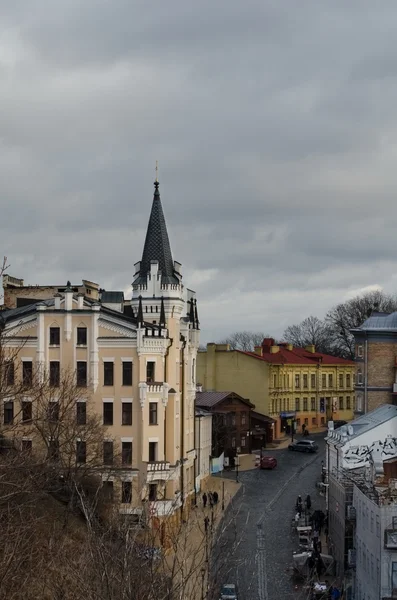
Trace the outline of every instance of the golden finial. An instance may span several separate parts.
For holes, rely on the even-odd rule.
[[[155,182],[158,183],[158,162],[156,159],[156,169],[155,167],[156,177]]]

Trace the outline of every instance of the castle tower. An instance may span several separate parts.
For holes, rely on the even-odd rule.
[[[142,411],[142,449],[143,461],[146,456],[145,446],[149,447],[154,436],[144,434],[151,431],[151,403],[155,402],[156,392],[162,387],[162,408],[156,412],[161,418],[160,427],[165,435],[155,437],[162,441],[158,457],[164,462],[164,467],[148,473],[148,483],[163,483],[165,510],[171,511],[171,502],[181,508],[195,489],[195,464],[194,431],[195,413],[196,359],[199,342],[199,323],[195,292],[184,287],[182,280],[181,263],[173,260],[159,189],[159,183],[156,179],[152,206],[141,261],[136,263],[131,304],[133,312],[137,316],[139,327],[137,343],[138,347],[140,378],[140,399]],[[145,322],[158,327],[159,337],[153,336],[145,327]],[[162,477],[162,482],[157,481],[156,477]],[[148,457],[148,469],[152,468]]]

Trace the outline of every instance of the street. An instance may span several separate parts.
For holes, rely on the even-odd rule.
[[[308,454],[284,450],[266,450],[263,454],[275,456],[279,464],[272,472],[256,469],[239,473],[239,478],[243,486],[233,503],[228,509],[215,546],[211,568],[215,589],[224,582],[237,584],[239,600],[282,600],[296,599],[298,595],[287,571],[292,563],[292,552],[298,549],[297,536],[291,529],[291,521],[295,514],[294,507],[298,494],[304,499],[309,493],[312,500],[312,510],[318,508],[324,509],[324,498],[319,495],[316,489],[316,482],[320,480],[321,462],[324,458],[324,433],[309,436],[319,444],[319,451],[315,454]],[[223,473],[223,477],[234,478],[235,473]]]

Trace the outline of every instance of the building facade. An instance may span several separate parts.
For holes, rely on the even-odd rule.
[[[196,409],[195,416],[195,446],[197,455],[196,462],[196,492],[200,491],[202,483],[210,474],[210,460],[212,453],[212,415],[210,412],[200,409]]]
[[[24,378],[27,371],[48,372],[52,378],[54,402],[58,402],[59,374],[65,371],[75,372],[77,386],[86,391],[86,401],[102,419],[104,435],[103,446],[104,463],[103,480],[115,487],[122,513],[140,515],[149,504],[151,517],[158,518],[179,514],[194,492],[196,455],[194,434],[195,418],[196,356],[199,343],[199,323],[195,293],[182,284],[181,264],[173,260],[157,180],[141,262],[136,262],[131,301],[126,302],[119,292],[105,294],[103,302],[97,285],[95,295],[85,281],[82,289],[74,290],[71,285],[39,288],[36,303],[34,287],[19,285],[17,278],[7,277],[5,288],[9,308],[1,312],[3,345],[19,352],[13,368],[14,377]],[[22,414],[3,402],[2,420],[7,425],[11,408],[24,427]],[[120,456],[120,462],[112,464],[109,456]],[[86,455],[94,451],[87,442]],[[24,401],[29,401],[29,389]],[[76,407],[76,419],[80,410]]]
[[[267,337],[254,353],[231,350],[227,345],[207,344],[207,352],[198,352],[198,379],[205,390],[233,389],[239,394],[248,396],[256,406],[256,411],[274,418],[274,439],[289,431],[294,420],[298,429],[304,425],[309,429],[324,427],[330,419],[350,421],[353,417],[355,362],[315,352],[315,347],[297,348],[290,344],[275,344],[273,339]]]
[[[198,391],[196,394],[196,407],[209,411],[212,415],[212,449],[211,456],[218,457],[223,453],[228,457],[232,458],[241,453],[243,454],[251,452],[251,412],[255,407],[250,401],[233,392],[212,392]]]
[[[352,330],[355,340],[356,384],[356,412],[360,414],[370,411],[383,404],[393,404],[397,397],[397,312],[389,314],[383,313],[374,313],[358,328]]]

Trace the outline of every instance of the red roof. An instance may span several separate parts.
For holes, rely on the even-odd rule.
[[[311,365],[315,364],[349,366],[353,366],[355,365],[354,361],[348,360],[322,353],[315,352],[313,353],[301,348],[293,347],[293,350],[289,350],[283,345],[279,345],[279,351],[275,353],[268,351],[269,346],[263,346],[263,356],[251,352],[237,351],[243,354],[254,357],[265,362],[276,364],[284,364]]]

